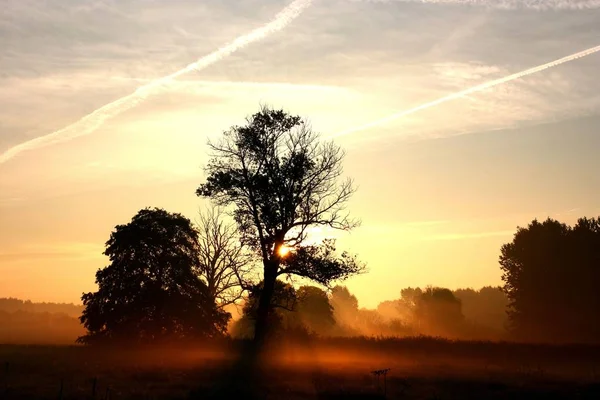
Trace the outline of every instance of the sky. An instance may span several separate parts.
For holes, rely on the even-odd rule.
[[[38,301],[79,302],[82,292],[95,290],[94,273],[108,263],[101,251],[115,225],[125,223],[142,207],[161,207],[194,218],[205,202],[193,194],[204,177],[202,167],[208,159],[207,141],[267,104],[305,117],[323,138],[332,139],[346,150],[345,171],[359,187],[348,208],[363,224],[351,233],[338,235],[338,247],[355,253],[367,263],[369,272],[345,282],[363,307],[375,307],[379,302],[399,297],[399,289],[410,286],[478,287],[502,284],[498,260],[501,245],[510,241],[517,227],[548,216],[572,224],[579,216],[600,216],[600,130],[600,51],[534,73],[389,120],[381,120],[461,91],[600,46],[600,1],[594,0],[259,0],[46,0],[0,0],[0,207],[0,297],[16,297]],[[177,72],[173,79],[155,81]]]

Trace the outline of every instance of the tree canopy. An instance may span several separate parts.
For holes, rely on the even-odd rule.
[[[336,257],[334,241],[329,241],[319,245],[305,246],[310,226],[325,226],[337,229],[348,230],[358,225],[344,209],[355,189],[351,179],[342,180],[342,161],[345,153],[332,142],[322,142],[305,121],[283,111],[265,107],[248,118],[246,126],[234,126],[224,133],[223,138],[218,143],[208,143],[212,153],[206,168],[206,181],[197,188],[197,195],[210,198],[219,205],[233,208],[233,215],[244,243],[257,251],[263,261],[263,279],[264,285],[258,307],[256,336],[260,340],[267,328],[267,316],[277,277],[284,274],[300,275],[324,284],[361,272],[364,266],[348,253]],[[283,247],[294,249],[285,258],[281,251]]]
[[[539,340],[557,342],[598,342],[600,337],[600,320],[597,316],[600,304],[600,219],[582,218],[572,227],[550,218],[543,222],[534,220],[525,228],[518,228],[512,242],[503,245],[501,249],[500,264],[503,272],[504,288],[510,301],[509,310],[510,327],[516,338],[527,340]]]
[[[295,292],[298,300],[297,309],[300,319],[304,325],[309,331],[320,334],[326,334],[331,332],[336,322],[333,315],[333,308],[325,291],[320,288],[313,286],[302,286]]]
[[[198,276],[198,245],[197,232],[188,219],[179,214],[173,214],[161,209],[143,209],[136,214],[129,223],[116,226],[106,244],[105,255],[109,257],[110,264],[96,273],[97,292],[83,294],[84,311],[80,319],[89,333],[78,340],[85,343],[110,340],[117,341],[152,342],[176,338],[213,337],[224,333],[229,315],[219,310],[210,296],[206,286]]]
[[[463,327],[464,319],[461,302],[454,294],[451,290],[444,288],[434,288],[430,287],[423,291],[416,301],[416,305],[414,311],[416,322],[419,330],[425,334],[434,336],[457,337]]]

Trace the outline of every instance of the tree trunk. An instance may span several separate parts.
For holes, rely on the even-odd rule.
[[[260,296],[259,301],[256,318],[254,339],[254,343],[257,349],[260,349],[263,345],[269,329],[268,322],[269,313],[271,308],[271,303],[274,291],[278,265],[270,260],[269,262],[265,262],[263,286]]]

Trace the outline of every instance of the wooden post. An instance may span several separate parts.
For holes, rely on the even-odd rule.
[[[65,379],[61,379],[60,384],[60,388],[58,398],[60,400],[62,400],[63,396],[64,380]]]
[[[9,381],[8,377],[10,368],[9,366],[9,362],[7,360],[5,363],[5,367],[4,386],[5,386],[4,388],[5,392],[8,392],[9,385]]]
[[[384,374],[384,397],[386,397],[387,393],[387,385],[386,381],[387,371]]]
[[[97,379],[98,378],[94,377],[92,383],[92,399],[95,399],[96,397]]]

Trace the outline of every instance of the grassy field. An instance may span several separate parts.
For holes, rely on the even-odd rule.
[[[257,398],[276,399],[600,399],[600,346],[556,346],[482,342],[455,342],[423,338],[413,339],[325,339],[281,344],[264,355],[260,371],[240,366],[238,361],[239,343],[234,342],[181,347],[142,349],[95,349],[73,346],[0,346],[0,399],[173,399],[248,398],[251,391]],[[378,379],[370,371],[390,368],[384,383],[383,376]]]

